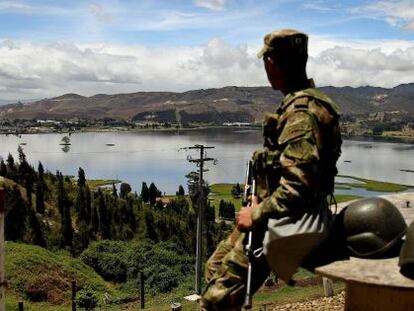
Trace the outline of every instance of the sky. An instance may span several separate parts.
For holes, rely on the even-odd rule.
[[[58,96],[69,92],[89,96],[100,93],[111,94],[144,91],[182,91],[230,86],[268,86],[262,62],[256,55],[263,43],[263,37],[271,31],[284,28],[297,29],[309,34],[309,48],[308,75],[313,78],[318,86],[374,86],[391,88],[400,84],[414,82],[414,0],[375,1],[367,0],[354,0],[342,1],[320,0],[299,1],[293,0],[113,0],[102,1],[0,0],[0,99],[14,101]]]

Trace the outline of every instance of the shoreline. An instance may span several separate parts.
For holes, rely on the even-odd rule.
[[[101,128],[86,128],[70,131],[32,131],[17,133],[2,132],[0,129],[0,135],[13,136],[29,135],[48,134],[58,134],[67,135],[83,133],[107,133],[118,132],[143,133],[172,132],[180,133],[181,132],[188,132],[202,130],[225,129],[234,129],[258,131],[263,129],[261,125],[241,126],[211,125],[204,125],[206,126],[186,127],[182,127],[178,128],[174,127],[166,128],[129,128],[123,127]],[[370,142],[374,140],[387,142],[414,143],[414,136],[400,135],[352,135],[342,134],[343,140],[364,141]]]

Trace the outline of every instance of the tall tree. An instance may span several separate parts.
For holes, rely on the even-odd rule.
[[[105,200],[104,196],[101,190],[99,188],[98,193],[98,203],[99,223],[99,231],[101,235],[102,239],[109,239],[110,237],[110,219]]]
[[[44,247],[46,246],[46,242],[44,238],[43,233],[41,229],[41,224],[38,219],[35,212],[31,209],[28,209],[28,216],[30,228],[31,237],[30,238],[30,242],[33,244],[38,245]]]
[[[17,185],[14,185],[12,189],[6,188],[7,192],[6,199],[6,204],[5,227],[5,236],[6,240],[17,241],[23,241],[24,234],[27,230],[26,224],[27,216],[27,207],[22,197],[19,189]]]
[[[117,189],[115,185],[116,184],[112,184],[112,195],[115,197],[119,196],[117,194]]]
[[[91,217],[91,197],[91,193],[90,189],[88,185],[86,185],[85,190],[85,220],[87,225],[91,224],[90,223]]]
[[[61,216],[61,236],[60,245],[63,249],[63,247],[69,247],[72,252],[73,247],[72,243],[73,239],[73,230],[70,210],[71,204],[66,192],[64,185],[63,175],[58,171],[57,176],[58,180],[57,193],[58,208]]]
[[[45,214],[44,192],[45,192],[44,181],[41,181],[39,180],[36,185],[36,212],[37,212],[43,215]]]
[[[9,153],[6,161],[7,163],[8,170],[12,172],[15,170],[15,164],[14,159],[11,153]]]
[[[183,196],[185,195],[185,191],[182,185],[179,185],[179,188],[176,194],[178,195],[176,196]]]
[[[44,169],[42,164],[39,160],[38,169],[38,180],[36,186],[36,211],[41,214],[44,215],[45,211],[45,206],[44,202],[45,198],[46,184],[44,180]]]
[[[98,211],[96,205],[98,205],[94,203],[91,207],[90,227],[91,232],[94,234],[98,233],[100,229],[99,216]]]
[[[0,176],[7,177],[7,167],[3,159],[1,159],[0,166]]]
[[[78,172],[78,180],[77,182],[79,187],[84,187],[86,184],[85,172],[84,171],[81,167],[79,167]]]
[[[156,199],[159,192],[157,188],[154,183],[151,183],[149,189],[149,200],[152,205],[156,203]]]
[[[149,190],[147,185],[146,182],[142,182],[141,195],[140,193],[141,198],[144,203],[148,203],[149,201]]]
[[[132,190],[130,185],[127,183],[121,183],[120,190],[120,196],[121,198],[125,198],[131,191]]]

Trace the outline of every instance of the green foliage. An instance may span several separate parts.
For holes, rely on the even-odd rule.
[[[130,193],[132,189],[130,185],[127,183],[121,183],[120,190],[120,197],[122,198],[126,198],[126,196]]]
[[[169,241],[155,244],[150,241],[138,242],[100,241],[93,244],[86,250],[82,253],[80,257],[82,261],[90,266],[100,275],[107,280],[125,283],[124,287],[132,291],[136,291],[139,287],[139,279],[138,275],[139,271],[143,271],[145,276],[145,283],[146,291],[151,295],[168,292],[175,288],[184,280],[186,276],[192,273],[194,258],[186,254],[185,250],[173,242]]]
[[[5,269],[8,282],[8,289],[13,292],[26,299],[33,301],[47,301],[53,304],[66,304],[70,301],[71,293],[71,282],[74,278],[77,282],[78,287],[82,288],[88,286],[102,294],[107,291],[112,297],[117,297],[122,294],[110,284],[106,282],[88,266],[78,259],[74,259],[65,252],[52,252],[40,247],[36,246],[11,242],[6,242]]]
[[[179,185],[179,188],[176,194],[178,196],[183,196],[185,195],[185,191],[182,185]]]
[[[140,193],[141,198],[144,203],[148,203],[149,201],[149,190],[147,185],[146,182],[142,182],[141,195]]]
[[[78,173],[78,178],[77,183],[79,187],[84,187],[86,184],[85,171],[80,167],[79,166]]]
[[[27,207],[21,195],[21,193],[17,185],[14,185],[13,188],[6,187],[6,197],[5,228],[5,236],[6,240],[17,241],[24,241],[24,235],[26,231],[27,221]]]
[[[242,190],[239,183],[236,183],[232,188],[231,193],[234,198],[239,199],[241,197],[242,191]]]
[[[222,200],[220,200],[219,209],[219,216],[223,218],[230,219],[234,219],[235,217],[235,207],[233,203]]]
[[[103,240],[92,244],[81,254],[80,259],[86,264],[90,266],[100,275],[106,280],[121,283],[127,280],[128,267],[131,254],[127,242]]]
[[[156,202],[157,195],[158,196],[160,196],[160,192],[159,191],[153,182],[152,184],[151,182],[149,189],[149,200],[150,204],[154,205]]]
[[[378,181],[352,176],[342,175],[338,175],[338,177],[341,177],[353,179],[361,182],[363,183],[340,183],[340,185],[347,185],[353,187],[359,188],[363,188],[369,191],[388,192],[399,192],[407,190],[409,188],[405,185],[387,182]]]
[[[77,292],[76,297],[76,305],[79,307],[83,308],[88,311],[93,310],[98,306],[99,299],[98,297],[98,293],[88,286],[84,287],[84,288]]]

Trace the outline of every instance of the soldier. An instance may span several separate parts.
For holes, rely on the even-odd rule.
[[[273,32],[265,36],[263,49],[258,53],[258,58],[263,58],[266,74],[273,89],[280,90],[285,96],[276,113],[266,114],[263,128],[264,142],[263,150],[256,151],[253,156],[253,166],[257,189],[257,196],[252,199],[252,208],[242,208],[237,216],[237,227],[228,238],[220,243],[206,265],[205,274],[208,283],[200,302],[202,310],[240,310],[243,303],[246,287],[248,259],[244,250],[246,242],[246,231],[253,229],[254,243],[260,247],[269,219],[302,214],[307,209],[311,209],[326,201],[326,197],[334,192],[334,178],[337,173],[336,162],[340,155],[341,138],[338,122],[339,116],[336,106],[331,99],[315,88],[312,81],[307,78],[306,71],[308,35],[298,31],[286,29]],[[253,259],[252,287],[253,293],[261,286],[270,272],[269,267],[263,257]]]

